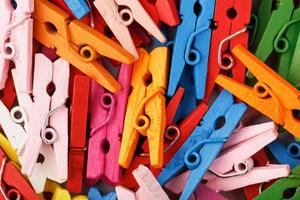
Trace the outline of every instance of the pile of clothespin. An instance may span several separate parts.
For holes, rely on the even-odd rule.
[[[88,199],[95,200],[177,200],[263,200],[300,199],[300,113],[300,0],[0,0],[0,190],[0,200],[84,200]]]

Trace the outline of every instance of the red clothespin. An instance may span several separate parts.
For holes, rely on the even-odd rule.
[[[232,55],[231,51],[234,46],[240,44],[247,48],[248,42],[248,34],[246,25],[250,22],[251,6],[253,0],[244,0],[243,2],[236,0],[216,0],[215,6],[214,23],[213,31],[211,39],[211,43],[207,78],[206,91],[204,101],[208,100],[214,88],[215,83],[214,81],[218,74],[222,72],[227,72],[231,71],[233,78],[241,82],[244,82],[246,69],[242,63]]]
[[[175,94],[169,103],[166,108],[166,125],[167,125],[164,137],[164,143],[163,166],[164,166],[170,161],[173,156],[182,145],[200,121],[202,117],[208,109],[207,105],[203,103],[201,104],[183,120],[180,124],[176,125],[173,120],[182,98],[184,94],[184,89],[180,87]],[[144,153],[135,156],[128,170],[124,174],[121,184],[129,188],[136,188],[137,184],[135,180],[132,175],[132,171],[138,167],[141,164],[148,166],[150,166],[150,160],[148,154],[149,150],[147,141],[142,144],[142,149]],[[151,167],[150,168],[154,176],[158,176],[161,170]]]
[[[1,147],[0,150],[0,161],[1,165],[0,172],[0,176],[2,180],[1,184],[0,193],[0,198],[1,200],[14,199],[35,200],[39,200],[38,196],[37,195],[33,189],[13,163],[7,161],[6,155],[5,154]]]
[[[4,104],[7,108],[11,109],[16,98],[16,94],[14,85],[11,73],[9,73],[9,75],[5,85],[5,87],[0,93],[0,99]]]
[[[180,20],[178,12],[176,5],[176,1],[174,0],[158,0],[154,1],[144,0],[140,0],[140,2],[144,8],[148,13],[156,24],[159,26],[162,22],[172,27],[178,25],[180,22]]]
[[[90,80],[87,76],[81,75],[75,75],[74,80],[73,89],[73,93],[71,101],[71,120],[70,139],[70,143],[68,167],[68,176],[67,187],[68,191],[73,192],[81,192],[82,188],[83,178],[83,173],[85,157],[86,143],[85,145],[86,137],[86,131],[87,119],[89,100],[89,86]]]

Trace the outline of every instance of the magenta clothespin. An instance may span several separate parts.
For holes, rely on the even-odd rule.
[[[147,167],[143,165],[139,165],[139,167],[132,172],[133,175],[139,186],[139,189],[138,189],[135,194],[133,191],[127,189],[122,186],[117,186],[116,189],[118,200],[129,200],[127,199],[134,200],[169,200],[169,198],[160,185],[157,181],[153,174],[151,172]]]
[[[209,171],[204,179],[208,180],[207,186],[216,191],[228,191],[244,187],[249,185],[266,182],[273,179],[288,176],[290,171],[289,165],[276,165],[270,164],[266,166],[258,167],[254,167],[254,162],[251,158],[254,154],[276,139],[278,135],[275,124],[271,122],[245,127],[238,130],[231,136],[225,145],[220,155],[214,161],[210,167]]]
[[[121,177],[121,168],[118,163],[119,154],[123,129],[124,118],[126,110],[128,97],[130,89],[132,66],[123,64],[122,63],[118,78],[118,81],[122,87],[122,90],[114,94],[110,93],[94,81],[92,81],[91,92],[91,118],[90,125],[91,131],[90,135],[88,152],[87,171],[86,176],[88,184],[96,184],[101,178],[111,184],[115,184],[118,183]]]
[[[32,89],[32,52],[33,30],[33,20],[30,18],[31,14],[34,10],[34,0],[16,0],[17,6],[18,7],[14,8],[10,0],[0,0],[0,16],[1,18],[0,29],[0,91],[5,87],[5,83],[7,79],[10,65],[10,61],[14,61],[17,75],[17,77],[20,81],[20,88],[22,92],[30,93]]]
[[[46,170],[52,171],[56,171],[56,176],[60,183],[67,179],[68,131],[68,109],[65,104],[68,97],[69,81],[69,64],[65,60],[60,59],[52,63],[47,57],[42,54],[35,54],[35,65],[33,91],[33,102],[31,110],[27,139],[23,147],[19,152],[22,165],[22,173],[31,176],[40,154],[44,156],[44,160],[51,163],[51,170],[48,165]]]

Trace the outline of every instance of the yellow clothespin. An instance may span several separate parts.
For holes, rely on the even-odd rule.
[[[58,55],[63,58],[110,91],[115,92],[121,89],[120,85],[108,71],[106,71],[102,64],[97,60],[101,55],[127,64],[132,63],[135,59],[134,57],[115,42],[80,21],[71,19],[70,15],[52,3],[47,0],[35,0],[35,11],[32,16],[34,20],[34,38],[44,45],[49,48],[55,48]]]
[[[13,148],[10,143],[3,134],[4,133],[0,133],[0,145],[3,150],[8,158],[16,164],[16,167],[20,168],[21,164],[18,158],[18,156],[16,152]]]
[[[148,140],[151,165],[158,168],[162,167],[163,159],[163,142],[166,119],[165,106],[165,92],[167,81],[167,75],[169,63],[169,50],[165,47],[160,47],[153,50],[149,55],[147,51],[143,49],[138,49],[139,59],[134,63],[131,83],[132,91],[129,97],[128,101],[120,153],[119,158],[119,163],[123,168],[128,168],[133,158],[139,138],[139,134],[146,136]]]

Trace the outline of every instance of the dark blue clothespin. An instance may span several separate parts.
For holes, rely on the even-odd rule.
[[[91,200],[117,200],[117,197],[115,192],[111,192],[105,195],[102,195],[100,191],[96,188],[95,187],[91,187],[89,190],[88,195],[88,199]]]
[[[75,15],[77,19],[82,19],[85,15],[89,13],[90,9],[89,11],[89,6],[87,4],[85,0],[64,0],[64,1],[70,9],[74,15]]]
[[[234,103],[234,96],[225,90],[223,90],[208,111],[201,122],[172,159],[163,170],[158,177],[158,181],[161,185],[165,185],[169,180],[176,176],[184,170],[188,168],[191,172],[180,198],[182,200],[188,200],[200,182],[203,176],[206,172],[213,161],[219,153],[227,139],[239,123],[240,120],[247,108],[247,106],[243,103]]]
[[[275,141],[268,145],[268,148],[279,163],[284,164],[289,164],[291,168],[294,168],[300,164],[300,142],[295,140],[293,136],[289,134],[290,135],[285,135],[284,140],[285,142],[288,141],[288,143],[283,143],[279,140],[275,140]]]
[[[174,47],[171,68],[167,96],[173,96],[176,90],[185,67],[189,67],[193,68],[193,76],[195,87],[195,91],[197,99],[201,100],[204,96],[205,92],[207,68],[208,64],[209,52],[211,36],[211,31],[210,27],[214,12],[215,0],[191,0],[187,1],[182,1],[181,3],[180,12],[182,20],[182,23],[178,26],[176,34]]]

